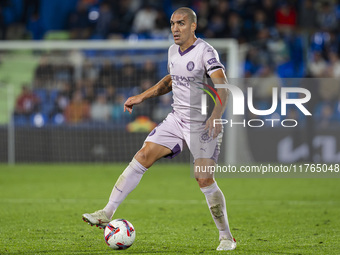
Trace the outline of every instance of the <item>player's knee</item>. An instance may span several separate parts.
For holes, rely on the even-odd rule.
[[[212,178],[196,178],[196,180],[200,188],[206,187],[209,186],[214,183],[214,179]]]
[[[145,167],[148,168],[153,164],[153,162],[149,154],[147,149],[143,148],[137,152],[135,156],[135,159],[141,164]]]

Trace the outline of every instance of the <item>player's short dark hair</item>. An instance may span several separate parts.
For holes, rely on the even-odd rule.
[[[173,14],[178,13],[182,14],[186,14],[188,17],[190,22],[193,23],[197,23],[197,18],[196,14],[191,8],[185,7],[181,7],[176,10],[175,10]]]

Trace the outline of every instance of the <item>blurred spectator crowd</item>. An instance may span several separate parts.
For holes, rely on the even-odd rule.
[[[340,20],[340,1],[328,0],[202,0],[153,1],[133,0],[62,0],[55,1],[40,0],[1,0],[0,5],[0,15],[1,39],[46,39],[55,30],[64,30],[67,39],[110,39],[114,38],[131,39],[171,39],[169,21],[171,13],[180,6],[189,6],[196,11],[198,18],[197,36],[204,38],[235,38],[246,52],[241,73],[242,77],[254,79],[253,85],[257,89],[254,98],[259,102],[256,106],[259,110],[270,108],[272,86],[287,86],[281,78],[320,78],[312,87],[312,107],[314,120],[322,126],[340,122],[340,59],[340,40],[339,36]],[[170,107],[171,97],[165,96],[137,107],[133,117],[123,113],[123,103],[127,97],[151,87],[164,73],[159,68],[159,63],[150,60],[141,65],[133,62],[121,63],[120,67],[105,59],[99,64],[94,62],[89,58],[84,58],[80,69],[72,62],[56,63],[43,56],[35,72],[32,91],[25,85],[17,103],[15,116],[33,116],[24,112],[42,112],[47,120],[55,124],[66,122],[75,123],[87,120],[98,122],[108,121],[126,124],[137,119],[140,114],[148,118],[139,120],[152,124],[163,119]],[[68,6],[56,14],[62,18],[49,19],[56,10],[56,4]]]
[[[49,124],[58,125],[66,123],[71,124],[85,123],[90,124],[112,124],[119,128],[126,127],[131,131],[148,131],[165,118],[171,110],[171,94],[148,100],[142,104],[135,106],[132,114],[123,111],[123,106],[126,99],[151,87],[161,78],[159,67],[159,60],[155,62],[142,55],[143,59],[139,64],[125,57],[120,64],[114,63],[107,58],[107,52],[92,50],[87,53],[91,56],[95,53],[96,57],[89,57],[79,51],[69,52],[63,52],[70,57],[48,54],[40,58],[40,62],[36,67],[32,84],[25,84],[22,88],[22,92],[17,98],[14,116],[15,124],[20,125],[28,125],[41,126]],[[166,65],[167,51],[162,49],[163,53],[159,53],[163,62],[162,66]],[[75,60],[78,56],[80,65],[67,60]],[[119,53],[125,56],[125,51]],[[105,56],[101,59],[100,55]]]
[[[181,6],[188,6],[196,11],[198,18],[197,34],[201,37],[212,38],[236,38],[240,43],[261,40],[271,37],[275,39],[283,35],[287,36],[293,33],[315,33],[315,43],[319,45],[321,40],[334,42],[339,26],[340,5],[338,1],[334,0],[204,0],[165,0],[161,1],[153,0],[60,0],[56,1],[44,0],[1,0],[0,5],[0,15],[1,39],[44,39],[49,32],[56,30],[66,31],[69,39],[92,39],[127,38],[132,35],[141,38],[148,38],[161,39],[168,38],[170,34],[169,23],[170,16],[175,9]],[[322,33],[329,33],[328,38]]]

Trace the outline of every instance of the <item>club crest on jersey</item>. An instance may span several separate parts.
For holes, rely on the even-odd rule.
[[[189,61],[191,62],[188,62],[187,66],[187,70],[190,71],[192,71],[194,69],[195,65],[193,61]]]

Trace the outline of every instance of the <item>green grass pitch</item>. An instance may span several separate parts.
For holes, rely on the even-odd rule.
[[[119,207],[114,218],[124,218],[132,222],[136,230],[136,240],[132,247],[124,251],[114,251],[107,246],[103,238],[103,231],[95,227],[91,227],[82,221],[81,214],[99,209],[105,205],[116,179],[125,167],[125,164],[104,165],[78,164],[58,165],[18,165],[14,166],[0,165],[0,254],[201,254],[223,254],[215,250],[218,245],[218,234],[206,204],[204,197],[194,179],[190,177],[189,165],[181,164],[157,164],[148,170],[139,185]],[[217,180],[227,199],[228,214],[231,228],[238,245],[236,250],[225,253],[240,254],[340,254],[340,179],[247,179],[221,179]]]

